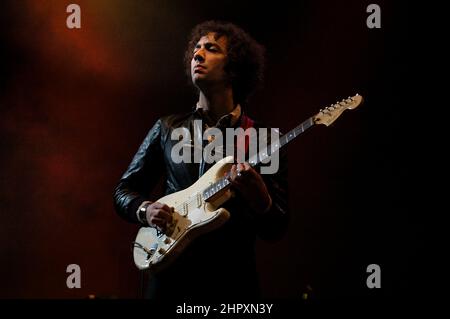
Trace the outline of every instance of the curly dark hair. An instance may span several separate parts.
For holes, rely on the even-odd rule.
[[[200,38],[209,33],[215,33],[216,40],[222,36],[226,36],[228,41],[227,48],[227,61],[225,67],[225,71],[232,86],[234,99],[235,103],[245,103],[251,94],[262,84],[265,62],[265,48],[257,42],[246,32],[234,24],[229,22],[217,21],[212,20],[201,23],[194,27],[191,33],[189,42],[184,57],[186,73],[191,79],[191,61],[193,57],[193,51]]]

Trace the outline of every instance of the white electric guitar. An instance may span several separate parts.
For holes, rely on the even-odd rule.
[[[233,156],[229,156],[219,161],[206,172],[199,180],[189,187],[181,191],[160,198],[158,202],[174,207],[173,220],[164,232],[152,227],[140,227],[134,245],[133,251],[134,261],[137,267],[142,270],[149,269],[154,272],[158,271],[172,262],[186,247],[194,238],[204,233],[209,232],[223,225],[229,219],[230,212],[220,206],[233,196],[230,186],[231,182],[227,179],[231,166],[234,162]],[[354,109],[362,103],[363,97],[357,94],[322,110],[279,138],[279,140],[253,158],[249,158],[249,164],[254,167],[270,156],[267,150],[276,151],[301,134],[316,124],[330,125],[347,109]]]

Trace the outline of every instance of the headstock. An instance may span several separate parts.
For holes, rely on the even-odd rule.
[[[358,94],[343,100],[325,108],[320,110],[314,117],[313,116],[315,124],[323,124],[327,126],[331,124],[347,109],[354,109],[360,105],[363,101],[363,97]]]

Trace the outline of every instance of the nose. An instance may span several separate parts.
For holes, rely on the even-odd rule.
[[[205,60],[203,52],[203,50],[201,49],[199,50],[195,53],[193,59],[195,60],[193,61],[200,62],[204,62]]]

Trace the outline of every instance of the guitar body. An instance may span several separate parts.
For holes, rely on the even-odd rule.
[[[213,230],[221,226],[228,220],[230,213],[225,209],[220,207],[224,202],[231,198],[233,194],[229,189],[205,201],[202,195],[203,190],[224,176],[225,173],[229,171],[234,160],[231,155],[219,161],[213,166],[196,182],[188,188],[178,192],[162,197],[157,201],[175,208],[173,215],[173,221],[166,231],[163,233],[152,227],[141,227],[138,232],[133,250],[134,262],[139,269],[147,269],[151,268],[152,271],[158,271],[172,262],[187,246],[193,239],[202,234]]]

